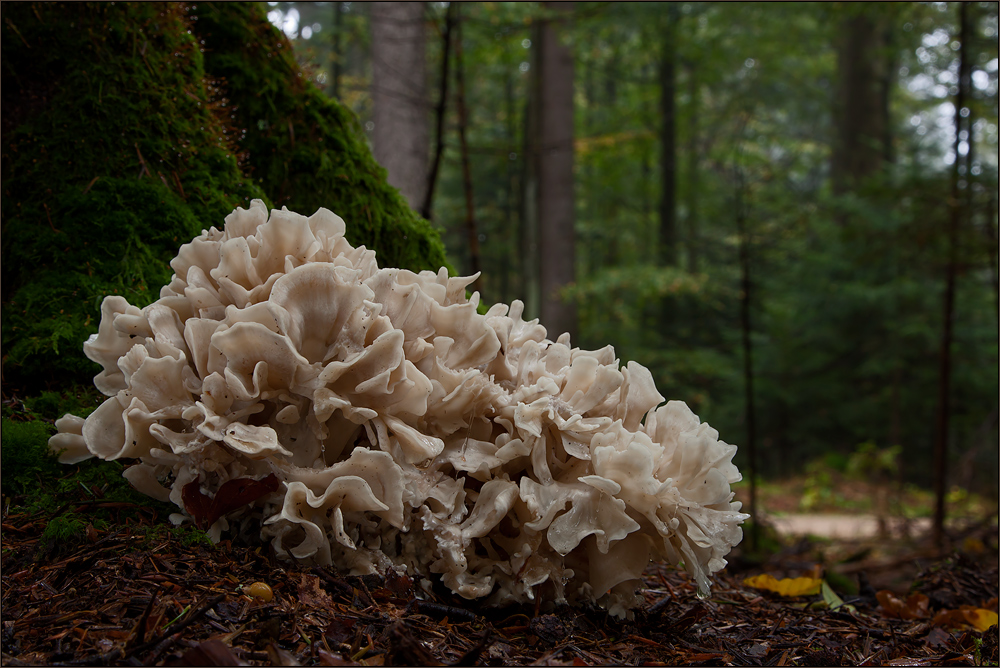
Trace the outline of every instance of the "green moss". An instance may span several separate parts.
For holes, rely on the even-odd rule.
[[[48,522],[40,537],[39,551],[43,553],[63,550],[81,541],[86,537],[87,527],[92,524],[95,529],[102,529],[107,526],[107,522],[99,520],[92,522],[88,518],[76,513],[64,513],[53,518]]]
[[[53,421],[67,414],[71,414],[86,418],[107,398],[98,391],[91,385],[72,385],[62,391],[45,391],[36,397],[24,399],[24,405],[30,415],[39,418],[49,421]]]
[[[0,423],[0,459],[2,463],[0,470],[0,485],[5,495],[10,496],[22,494],[36,487],[40,480],[57,477],[62,472],[55,456],[48,450],[47,440],[54,431],[51,426],[43,422],[18,422],[4,418]]]
[[[88,523],[99,529],[113,522],[126,521],[130,518],[163,518],[177,510],[173,505],[153,500],[134,489],[122,475],[124,467],[120,462],[91,459],[70,467],[59,464],[54,453],[49,450],[47,441],[53,430],[49,423],[37,420],[17,421],[5,418],[0,425],[2,429],[0,457],[3,463],[0,473],[3,493],[9,499],[12,512],[55,514],[45,527],[39,547],[42,554],[84,538]],[[51,394],[37,400],[43,404],[67,405],[68,399],[57,400]],[[86,508],[75,512],[72,507]]]
[[[248,175],[272,197],[275,204],[310,216],[319,207],[329,208],[346,220],[348,240],[375,250],[380,266],[401,267],[416,271],[447,266],[444,247],[436,230],[409,207],[398,191],[387,183],[385,170],[375,162],[357,118],[346,108],[327,97],[302,75],[289,40],[269,23],[259,3],[199,3],[194,31],[206,43],[205,68],[211,75],[224,82],[239,127],[245,130],[245,137],[239,141],[241,151],[246,151]]]
[[[88,381],[99,369],[82,355],[81,344],[97,327],[102,297],[118,293],[140,308],[154,300],[172,273],[167,263],[179,246],[210,225],[220,226],[231,209],[257,197],[308,215],[323,205],[346,219],[350,241],[376,250],[381,265],[434,270],[447,263],[438,233],[409,208],[373,158],[355,116],[304,79],[287,40],[254,3],[14,3],[5,7],[2,31],[2,200],[3,380],[31,393],[69,381]]]
[[[231,209],[256,198],[309,215],[322,205],[345,218],[349,240],[376,250],[380,265],[433,270],[447,264],[438,232],[409,208],[373,158],[355,116],[304,79],[287,40],[253,3],[5,3],[0,43],[2,139],[0,163],[2,170],[2,370],[5,389],[26,397],[23,409],[5,406],[2,439],[2,490],[22,511],[52,513],[69,504],[113,501],[132,506],[86,511],[87,523],[119,521],[151,510],[162,517],[176,509],[138,494],[122,477],[122,463],[90,460],[70,468],[59,465],[47,446],[52,421],[67,412],[86,416],[99,402],[89,380],[100,369],[82,354],[82,342],[97,330],[103,297],[117,293],[139,308],[153,302],[172,273],[168,263],[180,246],[209,226],[220,226]],[[46,530],[44,543],[80,538],[84,519],[65,509]]]
[[[200,546],[210,550],[216,548],[214,544],[204,531],[191,524],[176,526],[167,523],[157,525],[144,532],[141,538],[134,546],[139,549],[146,550],[153,548],[165,540],[171,539],[180,541],[184,546]]]
[[[167,263],[181,244],[253,197],[264,197],[263,190],[243,179],[230,138],[232,133],[204,70],[202,54],[182,5],[171,3],[22,3],[5,7],[2,48],[3,68],[3,350],[5,380],[33,390],[53,381],[87,379],[99,369],[82,355],[81,342],[97,329],[100,302],[107,294],[121,294],[140,307],[152,301],[172,274]]]

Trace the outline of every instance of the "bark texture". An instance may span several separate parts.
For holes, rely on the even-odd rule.
[[[891,153],[888,117],[888,87],[891,80],[890,63],[887,46],[886,16],[880,8],[856,4],[850,14],[842,21],[837,45],[838,79],[834,100],[835,132],[831,168],[834,192],[840,194],[849,191],[861,181],[879,171]]]
[[[424,202],[427,186],[429,143],[427,121],[428,115],[425,50],[424,2],[376,2],[371,5],[372,54],[373,150],[376,160],[387,169],[389,183],[398,188],[413,209],[419,209]]]
[[[968,150],[963,157],[961,134],[965,124],[961,113],[967,102],[968,97],[970,72],[967,52],[968,32],[968,3],[962,2],[959,6],[960,43],[959,58],[959,83],[955,100],[955,129],[954,150],[955,156],[951,174],[951,196],[949,200],[949,216],[947,232],[948,254],[943,301],[943,327],[939,357],[938,406],[937,410],[933,459],[934,474],[935,508],[933,520],[933,540],[939,549],[944,547],[944,525],[946,517],[946,501],[948,474],[948,460],[952,362],[951,351],[954,334],[955,302],[958,267],[958,245],[963,216],[963,189],[968,185],[962,177],[968,175]]]
[[[575,279],[575,257],[573,151],[574,123],[573,93],[574,63],[570,48],[560,40],[560,27],[565,19],[553,20],[542,21],[539,32],[538,57],[539,106],[538,113],[538,129],[541,142],[537,145],[538,177],[537,205],[539,226],[540,260],[540,318],[553,338],[566,331],[575,338],[577,320],[575,304],[560,298],[559,290]],[[544,3],[547,10],[571,11],[573,3]]]
[[[678,244],[676,218],[676,170],[677,161],[676,138],[676,110],[675,106],[676,90],[676,46],[677,24],[679,17],[677,6],[671,2],[667,8],[667,28],[664,32],[661,57],[659,63],[661,127],[661,169],[662,189],[660,209],[660,225],[659,238],[661,263],[667,266],[676,266],[678,261]]]

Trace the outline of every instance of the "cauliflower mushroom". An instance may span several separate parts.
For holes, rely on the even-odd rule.
[[[743,515],[730,487],[741,478],[732,460],[737,447],[726,444],[681,401],[663,402],[649,371],[634,361],[621,368],[611,346],[593,351],[572,348],[567,334],[552,341],[537,320],[524,321],[521,301],[477,313],[478,292],[466,299],[465,289],[475,278],[377,267],[375,253],[346,241],[344,220],[324,208],[309,217],[254,201],[182,247],[170,265],[176,271],[156,302],[140,310],[116,295],[105,298],[99,330],[84,345],[85,354],[103,367],[94,383],[108,398],[89,418],[61,417],[49,445],[68,464],[94,456],[131,462],[124,475],[140,492],[179,506],[171,520],[197,522],[214,541],[236,524],[255,527],[280,557],[305,560],[362,574],[393,567],[435,577],[466,599],[486,597],[496,604],[543,598],[556,602],[596,602],[620,617],[641,601],[635,588],[650,557],[684,565],[703,593],[742,534]]]

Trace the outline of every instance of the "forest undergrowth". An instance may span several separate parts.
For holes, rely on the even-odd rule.
[[[73,404],[77,410],[93,398],[84,392],[49,393],[26,404],[4,397],[2,537],[2,628],[0,646],[4,665],[929,665],[997,665],[997,515],[949,528],[947,550],[936,550],[927,536],[846,540],[780,536],[764,521],[731,553],[729,567],[717,575],[711,596],[701,599],[686,572],[664,564],[651,563],[643,577],[644,603],[630,620],[615,620],[602,610],[537,604],[496,609],[393,572],[357,578],[326,568],[276,560],[270,545],[226,540],[213,546],[199,530],[173,527],[166,518],[173,508],[138,495],[120,477],[121,464],[94,461],[67,468],[44,456],[48,416]],[[803,497],[795,483],[762,485],[762,500],[776,509]]]

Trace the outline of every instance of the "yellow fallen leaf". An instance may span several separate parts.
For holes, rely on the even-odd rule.
[[[782,596],[791,597],[818,594],[820,590],[823,580],[809,577],[785,578],[779,580],[768,574],[764,574],[744,579],[743,584],[755,588],[773,592]]]
[[[992,611],[981,608],[974,608],[963,606],[962,613],[968,623],[974,627],[980,632],[984,632],[993,626],[997,625],[1000,618],[997,613]]]
[[[982,632],[987,630],[998,623],[998,616],[996,612],[963,604],[958,610],[940,610],[934,617],[931,623],[937,626],[952,627],[961,627],[965,625],[971,626]]]

